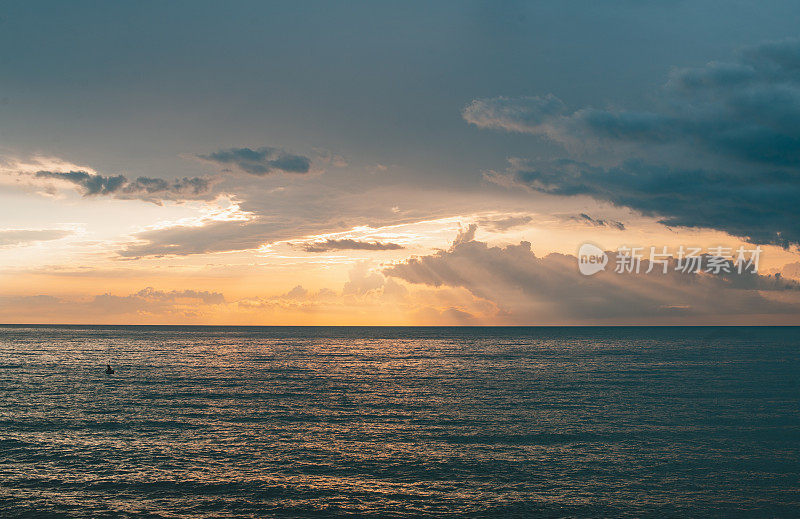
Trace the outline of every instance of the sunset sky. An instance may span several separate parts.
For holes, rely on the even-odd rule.
[[[616,2],[541,2],[420,2],[416,3],[238,2],[2,2],[0,24],[0,321],[7,323],[335,325],[712,324],[800,324],[800,43],[795,2]],[[586,241],[612,252],[621,247],[762,247],[758,274],[617,274],[609,269],[589,278],[578,271],[577,250]]]

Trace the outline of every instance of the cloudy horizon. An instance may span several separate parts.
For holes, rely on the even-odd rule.
[[[712,2],[620,3],[600,11],[587,1],[556,4],[503,3],[313,4],[235,2],[230,4],[121,4],[53,3],[46,11],[23,4],[6,5],[0,23],[5,73],[0,81],[0,320],[4,323],[358,325],[800,324],[800,35],[794,26],[790,1],[752,5]],[[758,273],[737,273],[733,258],[724,271],[678,272],[678,249],[761,250]],[[578,251],[583,243],[595,244],[611,258],[605,271],[587,277],[578,270]],[[613,272],[620,250],[641,247],[643,272]],[[650,247],[668,251],[668,273],[651,272]]]

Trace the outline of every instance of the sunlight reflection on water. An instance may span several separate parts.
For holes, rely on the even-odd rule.
[[[800,430],[798,380],[800,334],[796,328],[537,328],[475,329],[437,328],[338,328],[0,327],[0,507],[3,517],[17,515],[199,517],[484,515],[556,516],[727,515],[793,515],[798,505]],[[111,377],[102,373],[107,362],[117,370]]]

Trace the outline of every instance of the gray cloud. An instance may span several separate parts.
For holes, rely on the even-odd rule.
[[[465,288],[476,296],[493,302],[519,322],[596,321],[643,320],[679,318],[688,320],[691,316],[772,314],[800,316],[800,285],[774,276],[755,275],[751,273],[718,275],[684,273],[670,269],[666,275],[656,271],[646,275],[647,261],[643,262],[642,274],[618,274],[608,271],[589,277],[580,275],[574,255],[551,254],[541,258],[535,256],[528,242],[502,247],[492,247],[483,242],[461,240],[447,250],[409,260],[385,269],[383,274],[417,284]],[[613,268],[616,256],[612,253],[609,263]],[[791,294],[791,299],[781,298],[780,294]]]
[[[177,315],[188,317],[196,316],[199,308],[205,305],[217,305],[225,303],[225,298],[221,293],[204,291],[187,290],[177,291],[161,291],[148,287],[136,293],[125,296],[120,296],[109,294],[96,295],[90,302],[77,304],[78,307],[94,314],[104,314],[115,315],[145,312],[150,314]],[[76,303],[66,303],[75,305]]]
[[[162,200],[179,200],[206,199],[211,197],[212,180],[207,178],[189,177],[168,180],[160,178],[139,177],[130,182],[124,175],[106,176],[80,171],[59,172],[47,171],[39,171],[34,175],[38,178],[62,180],[76,185],[83,196],[107,195],[119,198],[132,198],[155,202]]]
[[[141,177],[137,177],[136,180],[129,183],[121,190],[123,194],[136,196],[145,195],[161,195],[168,194],[177,197],[183,197],[192,198],[205,195],[209,193],[212,183],[211,179],[198,177],[187,177],[171,180],[166,180],[161,178]]]
[[[780,270],[780,275],[795,279],[796,280],[800,280],[800,262],[794,262],[783,266]]]
[[[151,300],[168,301],[174,301],[182,299],[198,300],[205,304],[221,304],[225,303],[225,299],[222,293],[205,291],[198,291],[189,289],[180,291],[162,291],[156,290],[151,287],[148,287],[139,291],[134,296]]]
[[[25,296],[0,296],[0,316],[10,315],[15,316],[23,315],[38,318],[51,314],[62,318],[75,319],[98,318],[130,314],[158,315],[185,318],[198,317],[207,306],[225,304],[226,301],[222,293],[196,290],[162,291],[149,287],[132,294],[121,296],[106,293],[95,296],[87,300],[71,300],[47,295]]]
[[[502,232],[517,227],[525,225],[531,222],[533,218],[529,216],[508,216],[510,217],[496,218],[482,218],[477,221],[482,227],[486,227],[492,230]]]
[[[312,162],[308,157],[291,154],[277,148],[265,147],[254,149],[244,147],[224,149],[207,155],[197,155],[201,159],[229,168],[233,168],[249,174],[261,176],[277,172],[296,173],[308,173]]]
[[[8,229],[4,230],[0,230],[0,247],[10,247],[27,245],[36,242],[58,240],[73,234],[71,230],[50,229],[34,230],[19,230]]]
[[[591,225],[598,227],[608,227],[615,228],[619,230],[625,230],[625,225],[621,222],[617,221],[594,218],[589,215],[585,213],[580,213],[579,215],[570,217],[571,220]]]
[[[116,193],[127,184],[127,180],[123,175],[113,176],[104,176],[96,174],[92,174],[82,171],[59,172],[45,171],[39,171],[34,175],[38,178],[43,178],[63,180],[79,186],[85,196],[96,195],[104,195]]]
[[[524,165],[512,172],[513,182],[539,191],[565,196],[586,195],[663,217],[666,224],[720,229],[759,242],[787,246],[800,243],[800,232],[796,224],[800,210],[795,202],[800,191],[800,39],[763,44],[743,50],[732,64],[713,62],[701,68],[674,70],[656,101],[657,110],[646,112],[585,108],[571,111],[555,96],[511,98],[501,97],[473,101],[463,112],[465,120],[480,127],[535,134],[565,144],[569,150],[586,142],[599,144],[600,153],[611,153],[608,161],[622,161],[615,167],[600,167],[570,160]],[[509,180],[492,173],[489,178],[499,183]]]
[[[256,184],[242,193],[241,209],[257,215],[247,221],[210,221],[201,226],[181,225],[136,233],[137,242],[128,245],[119,253],[126,257],[132,257],[197,254],[256,249],[264,244],[280,241],[298,242],[304,237],[315,235],[328,235],[351,230],[356,226],[378,227],[414,222],[437,216],[450,216],[459,212],[443,204],[437,207],[433,201],[441,201],[441,197],[433,193],[419,194],[401,214],[393,212],[387,198],[396,199],[399,190],[365,191],[361,182],[353,181],[344,188],[336,179],[328,178],[312,186],[304,185],[278,191],[271,189],[260,180],[250,179]],[[459,210],[467,211],[473,206],[465,201]],[[325,181],[338,183],[336,188],[325,186]],[[326,200],[324,204],[317,203],[322,199]]]
[[[349,280],[345,283],[342,291],[343,295],[363,295],[371,291],[375,291],[384,288],[386,281],[382,275],[376,272],[371,272],[368,268],[366,264],[362,263],[357,265],[349,272]]]
[[[453,243],[453,247],[469,242],[473,241],[478,227],[477,224],[471,224],[465,229],[461,229],[455,239]]]
[[[187,290],[177,291],[162,291],[156,290],[151,287],[147,287],[134,294],[119,296],[108,294],[96,295],[91,302],[84,304],[90,308],[97,309],[108,314],[121,314],[141,312],[158,313],[171,313],[180,312],[183,306],[194,307],[198,304],[207,305],[225,304],[225,298],[221,293],[204,291]]]
[[[559,99],[551,94],[542,97],[534,96],[528,96],[511,98],[502,96],[493,98],[475,100],[463,110],[462,114],[465,120],[470,123],[482,128],[529,133],[547,133],[547,125],[567,111],[566,105]]]
[[[397,250],[405,249],[399,244],[388,242],[384,243],[380,242],[367,242],[350,239],[341,239],[339,240],[329,239],[325,241],[310,243],[303,245],[303,250],[307,252],[317,253],[322,252],[327,252],[333,250],[361,250],[374,251]]]
[[[307,289],[306,289],[300,285],[296,285],[293,289],[286,293],[283,297],[287,299],[302,299],[307,297],[309,293]]]
[[[119,251],[120,256],[131,258],[149,256],[184,255],[254,249],[274,239],[280,239],[285,237],[261,222],[218,221],[199,226],[178,226],[141,232],[135,235],[142,243],[132,244]]]
[[[121,253],[126,257],[198,254],[256,249],[262,245],[278,241],[291,241],[301,248],[309,236],[333,235],[351,231],[357,227],[378,228],[453,216],[499,210],[497,198],[488,198],[479,191],[464,192],[453,189],[444,197],[441,191],[429,190],[420,191],[398,185],[378,188],[368,183],[372,175],[363,175],[350,179],[346,173],[334,171],[327,175],[318,176],[313,183],[301,182],[284,185],[280,181],[281,189],[275,189],[269,179],[253,178],[237,178],[248,183],[247,188],[236,191],[241,210],[253,215],[248,221],[224,221],[208,222],[201,226],[177,226],[140,232],[134,236],[140,241],[128,244]],[[509,211],[518,212],[526,203],[522,192]],[[401,199],[404,209],[398,212],[391,209]]]
[[[510,183],[536,191],[561,196],[585,195],[621,206],[633,208],[647,215],[660,216],[663,224],[671,226],[702,227],[719,229],[755,242],[786,246],[800,242],[800,228],[796,225],[800,214],[800,183],[793,173],[779,171],[761,175],[757,185],[749,178],[718,171],[680,169],[651,165],[638,161],[629,161],[610,168],[604,168],[566,159],[539,162],[513,161],[511,167],[503,173],[490,175],[489,179],[506,185]]]
[[[0,316],[4,311],[17,310],[23,308],[32,309],[40,315],[43,310],[49,310],[58,309],[64,305],[65,301],[57,297],[43,294],[28,296],[0,295]]]

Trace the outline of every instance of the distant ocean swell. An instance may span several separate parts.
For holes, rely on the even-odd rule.
[[[800,504],[800,328],[258,328],[194,327],[42,327],[0,326],[0,517],[409,517],[432,516],[606,517],[683,516],[796,517]],[[104,375],[105,363],[113,364],[115,375]]]

